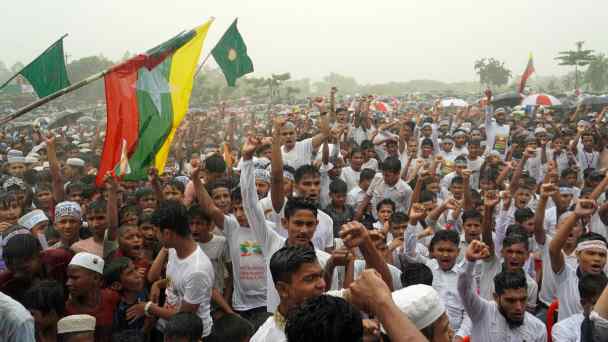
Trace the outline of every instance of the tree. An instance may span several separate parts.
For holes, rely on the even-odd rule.
[[[590,62],[585,74],[585,80],[590,86],[592,90],[596,91],[600,91],[606,88],[608,84],[608,59],[605,54],[599,54]]]
[[[589,64],[594,58],[593,54],[593,50],[583,50],[582,48],[585,42],[583,41],[577,41],[575,44],[577,48],[576,50],[561,51],[555,59],[559,61],[559,65],[566,66],[574,66],[575,70],[574,77],[575,75],[574,84],[575,89],[578,89],[579,81],[579,77],[578,68],[583,67]]]
[[[113,62],[101,55],[86,57],[73,61],[67,65],[67,69],[69,77],[72,83],[78,82],[96,73],[103,71],[113,65]],[[95,81],[88,85],[73,92],[68,95],[70,100],[81,101],[87,103],[95,102],[104,99],[104,88],[103,79]]]
[[[21,71],[25,66],[24,64],[20,62],[16,62],[10,69],[10,71],[14,74],[15,74]]]
[[[501,62],[493,58],[483,58],[476,61],[474,65],[474,69],[480,78],[480,83],[482,84],[494,86],[502,86],[507,84],[512,75],[511,71],[505,67],[504,62]]]
[[[338,88],[340,94],[354,94],[360,91],[360,87],[355,78],[335,73],[331,73],[324,77],[322,82],[314,82],[314,90],[315,94],[321,95],[325,95],[329,93],[331,87],[334,86]]]

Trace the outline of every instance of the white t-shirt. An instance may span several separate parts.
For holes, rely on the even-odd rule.
[[[360,171],[356,171],[349,166],[342,169],[341,172],[340,178],[347,184],[347,192],[348,192],[357,187],[358,187],[360,175]]]
[[[202,250],[209,258],[213,266],[215,274],[215,278],[214,287],[218,289],[222,294],[224,289],[225,271],[225,263],[229,262],[229,257],[227,253],[227,242],[225,236],[216,235],[214,234],[211,240],[205,243],[199,242],[198,243]]]
[[[313,150],[312,138],[311,138],[296,142],[295,147],[288,152],[283,145],[281,148],[284,165],[288,165],[292,167],[297,170],[301,166],[311,163]]]
[[[207,256],[197,244],[196,250],[189,256],[183,259],[179,259],[174,248],[168,250],[168,261],[166,271],[166,275],[169,283],[166,289],[167,300],[165,304],[179,309],[183,300],[190,304],[199,304],[197,314],[202,320],[204,329],[203,333],[203,337],[208,336],[211,332],[213,324],[210,314],[210,305],[212,289],[215,275],[211,262]]]
[[[266,306],[266,262],[260,245],[255,238],[251,228],[240,226],[237,220],[233,216],[224,215],[224,232],[228,241],[228,245],[230,256],[232,261],[233,277],[233,292],[232,303],[235,310],[239,311],[243,311]]]
[[[267,318],[267,319],[264,323],[251,338],[250,342],[287,342],[287,338],[283,329],[278,326],[274,317],[272,316]]]

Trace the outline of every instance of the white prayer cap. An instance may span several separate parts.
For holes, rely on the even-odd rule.
[[[66,163],[67,165],[79,167],[84,167],[85,165],[85,161],[79,158],[69,158]]]
[[[10,149],[7,153],[7,157],[23,157],[23,152],[19,150],[14,149]]]
[[[104,264],[104,260],[98,256],[94,254],[86,252],[78,252],[71,260],[68,266],[77,266],[85,268],[89,270],[103,275]]]
[[[28,156],[24,158],[24,162],[27,164],[32,164],[40,162],[38,161],[40,160],[36,157],[32,156]]]
[[[55,208],[55,222],[62,217],[71,216],[79,220],[81,219],[82,215],[82,211],[80,206],[78,203],[70,201],[64,201],[57,204]]]
[[[90,315],[84,314],[74,315],[67,316],[59,320],[57,324],[57,333],[60,334],[95,331],[96,318]]]
[[[393,300],[397,306],[415,325],[420,330],[426,328],[440,318],[446,312],[444,305],[441,301],[438,292],[432,287],[427,285],[420,284],[407,287],[392,293]]]
[[[536,129],[535,127],[534,134],[545,133],[548,131],[543,127],[537,127]]]
[[[79,152],[84,154],[85,153],[93,152],[92,151],[92,150],[88,148],[83,148],[79,150]]]
[[[255,169],[254,171],[255,179],[266,183],[270,183],[270,173],[265,169]]]
[[[23,216],[18,220],[18,224],[30,230],[35,226],[40,223],[45,221],[49,221],[49,220],[42,210],[38,209],[36,209]]]

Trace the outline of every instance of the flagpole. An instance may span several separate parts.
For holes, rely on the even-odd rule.
[[[209,52],[197,69],[194,76],[196,79],[196,77],[199,73],[204,65],[211,55],[211,52]]]
[[[41,53],[29,63],[27,65],[20,69],[20,70],[1,85],[0,84],[0,89],[4,88],[5,86],[18,76],[20,75],[23,70],[24,70],[40,57],[43,55],[51,48],[60,41],[64,39],[64,38],[68,36],[67,32],[66,34],[64,34],[64,35],[49,46]]]
[[[81,81],[47,96],[36,101],[26,106],[21,108],[17,111],[8,115],[0,120],[0,125],[3,125],[25,114],[30,111],[43,105],[57,98],[91,83],[103,77],[112,70],[116,66],[113,66],[99,73],[93,75]]]

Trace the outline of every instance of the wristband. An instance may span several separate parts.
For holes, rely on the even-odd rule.
[[[149,313],[149,310],[151,306],[153,303],[152,301],[149,301],[145,304],[144,309],[144,315],[147,317],[153,317],[153,315]]]

